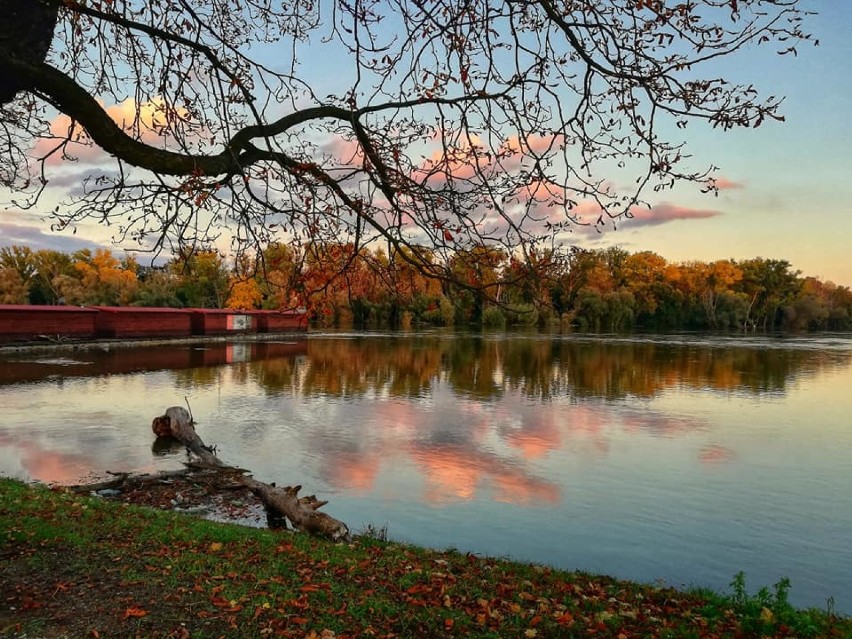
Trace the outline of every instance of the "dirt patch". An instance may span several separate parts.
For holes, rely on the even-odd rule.
[[[0,601],[0,637],[113,637],[118,636],[187,637],[185,622],[186,611],[192,607],[186,596],[170,596],[166,584],[155,580],[126,578],[128,564],[140,562],[136,557],[110,556],[94,549],[83,556],[59,545],[34,548],[23,544],[5,548],[0,566],[0,583],[4,584],[4,592]],[[157,609],[157,620],[148,619],[145,611]],[[144,573],[144,565],[139,564],[140,575]]]

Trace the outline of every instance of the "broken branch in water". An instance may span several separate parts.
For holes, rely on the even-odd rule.
[[[164,415],[153,418],[152,431],[159,437],[170,436],[181,442],[195,455],[201,460],[201,465],[209,469],[237,474],[233,479],[253,492],[274,516],[282,517],[291,522],[294,528],[301,531],[335,540],[346,538],[349,533],[348,527],[340,521],[318,510],[328,502],[319,500],[314,495],[298,498],[302,486],[291,486],[279,487],[259,481],[246,474],[245,470],[236,468],[221,461],[212,449],[205,444],[195,430],[191,413],[182,407],[174,406],[167,409]]]

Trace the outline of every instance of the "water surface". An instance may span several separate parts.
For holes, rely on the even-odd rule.
[[[791,577],[795,604],[821,606],[833,595],[839,610],[852,613],[852,337],[841,335],[779,339],[684,336],[615,338],[434,334],[405,335],[317,334],[302,342],[220,344],[0,355],[0,474],[68,484],[112,470],[150,471],[180,466],[184,451],[152,451],[151,419],[169,406],[190,404],[202,436],[227,462],[252,469],[261,480],[301,484],[331,502],[326,509],[356,529],[366,524],[387,525],[391,537],[424,545],[512,557],[639,580],[724,589],[740,569],[755,587]]]

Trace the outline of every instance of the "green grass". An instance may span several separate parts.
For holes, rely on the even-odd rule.
[[[124,505],[0,479],[0,637],[300,637],[554,637],[695,637],[852,637],[851,621],[827,611],[797,610],[788,603],[788,581],[749,596],[742,575],[734,579],[731,595],[702,592],[683,592],[450,551],[433,551],[366,537],[338,545],[296,534],[219,524],[161,511]]]

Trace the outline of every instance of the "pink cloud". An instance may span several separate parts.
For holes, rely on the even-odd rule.
[[[523,505],[538,504],[543,502],[558,503],[561,499],[561,488],[554,483],[531,475],[499,457],[481,450],[463,446],[419,447],[411,453],[422,470],[427,485],[424,499],[431,503],[474,500],[480,487],[491,487],[494,492],[494,498],[498,501]]]
[[[347,139],[339,136],[335,136],[322,144],[321,148],[344,166],[349,166],[361,164],[363,160],[363,155],[360,145],[357,140]]]
[[[736,460],[737,456],[736,452],[727,447],[715,444],[703,446],[699,452],[699,460],[702,465],[714,465],[728,463]]]
[[[355,493],[365,493],[373,489],[381,461],[380,456],[373,454],[360,454],[350,453],[333,454],[329,455],[329,467],[328,480],[331,485],[341,488],[345,488]]]
[[[696,209],[685,207],[670,203],[661,203],[650,209],[642,207],[634,207],[630,209],[631,217],[621,222],[632,229],[643,226],[654,226],[678,220],[692,220],[712,218],[722,215],[721,211],[710,209]]]
[[[423,162],[416,172],[425,177],[429,183],[442,183],[449,179],[469,180],[479,173],[487,176],[495,170],[513,172],[519,169],[524,158],[531,155],[540,156],[561,147],[564,143],[564,135],[530,135],[522,139],[517,136],[510,136],[496,148],[474,134],[459,145],[436,149],[430,157]]]
[[[745,183],[732,180],[723,176],[707,180],[707,187],[714,187],[718,190],[733,190],[745,188]]]
[[[172,109],[160,97],[139,105],[131,97],[122,102],[104,108],[109,117],[125,131],[132,133],[134,126],[138,126],[138,137],[144,142],[154,145],[161,144],[165,138],[163,131],[171,118],[187,119],[188,113],[183,109]],[[92,143],[84,129],[65,114],[59,114],[50,124],[51,137],[38,139],[32,151],[33,158],[41,158],[52,152],[65,138],[70,140],[66,147],[66,152],[82,163],[94,163],[104,157],[104,152]],[[54,152],[47,160],[48,165],[57,165],[62,163],[62,152]]]

